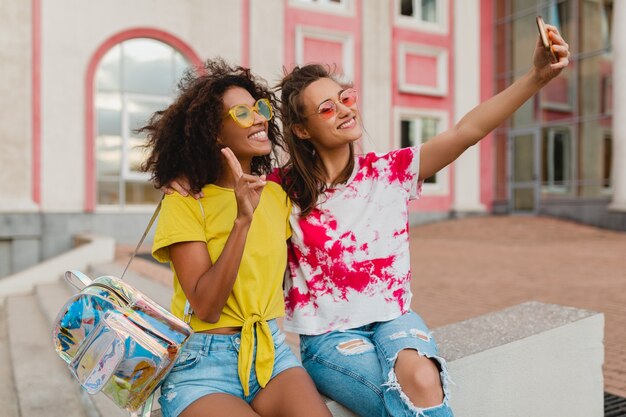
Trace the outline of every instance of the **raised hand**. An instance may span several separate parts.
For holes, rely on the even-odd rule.
[[[548,32],[549,37],[552,42],[552,49],[559,59],[557,63],[551,63],[549,55],[544,49],[540,37],[538,37],[533,57],[533,64],[537,72],[538,77],[542,82],[546,83],[557,76],[569,63],[569,46],[562,37],[556,27],[552,25],[546,24],[546,28]]]
[[[265,175],[260,176],[250,175],[244,173],[238,160],[232,151],[227,147],[220,150],[226,159],[235,180],[235,185],[234,190],[237,202],[238,212],[237,218],[242,219],[251,220],[254,212],[259,203],[262,191],[266,183],[265,179]]]

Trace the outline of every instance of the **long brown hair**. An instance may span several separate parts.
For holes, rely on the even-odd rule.
[[[146,146],[150,151],[150,155],[141,168],[145,171],[150,171],[156,187],[159,188],[180,177],[186,177],[193,191],[198,193],[205,184],[214,183],[219,177],[223,170],[219,143],[217,139],[222,127],[224,112],[223,95],[230,87],[240,87],[248,91],[256,101],[261,98],[269,99],[273,107],[277,106],[275,95],[263,80],[252,75],[249,69],[238,66],[233,68],[220,58],[206,61],[203,67],[188,70],[178,84],[179,94],[176,100],[165,110],[157,111],[140,131],[147,132],[148,140]],[[252,158],[252,173],[257,174],[266,174],[270,172],[276,154],[271,154]],[[275,117],[268,122],[268,136],[274,152],[277,146],[282,147],[282,139]]]
[[[286,74],[277,86],[281,91],[281,118],[283,126],[283,137],[288,151],[289,159],[281,170],[281,174],[283,187],[290,198],[301,210],[301,216],[307,216],[317,203],[318,199],[329,187],[326,182],[326,171],[311,141],[298,138],[294,131],[294,125],[306,123],[302,93],[306,87],[315,81],[324,78],[328,78],[337,81],[328,67],[318,64],[310,64],[300,67],[296,67],[290,72]],[[350,143],[350,156],[348,164],[331,186],[347,181],[354,167],[354,153],[353,144]]]

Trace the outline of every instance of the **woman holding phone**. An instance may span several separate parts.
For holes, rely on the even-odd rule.
[[[280,183],[294,204],[290,220],[292,231],[289,248],[289,273],[285,281],[286,314],[284,329],[299,334],[303,364],[321,392],[362,416],[410,416],[433,417],[452,416],[449,401],[449,382],[446,364],[423,320],[410,308],[412,275],[409,259],[408,202],[419,197],[422,182],[458,158],[465,150],[479,142],[568,65],[569,47],[554,26],[546,25],[558,62],[552,64],[539,39],[534,50],[532,69],[508,88],[473,109],[454,126],[422,145],[379,154],[355,155],[354,144],[363,134],[357,91],[348,85],[338,82],[324,66],[314,64],[294,68],[280,82],[283,129],[289,160],[277,175],[267,178]],[[198,190],[173,182],[171,187],[184,192]]]

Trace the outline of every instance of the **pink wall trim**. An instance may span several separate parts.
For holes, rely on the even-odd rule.
[[[32,105],[32,199],[35,204],[39,205],[41,202],[41,0],[32,0],[32,81]]]
[[[480,53],[481,57],[480,80],[480,100],[484,101],[491,97],[494,93],[494,77],[495,71],[494,67],[495,63],[494,58],[495,51],[494,32],[494,5],[493,0],[481,0],[480,7]],[[494,135],[492,132],[480,142],[480,202],[485,205],[487,212],[491,211],[494,196],[495,186]]]
[[[250,38],[251,34],[250,23],[250,0],[242,0],[242,25],[243,29],[242,38],[242,48],[241,65],[244,67],[249,67],[250,63]]]
[[[135,38],[151,38],[166,43],[176,49],[195,66],[202,66],[202,61],[189,45],[177,37],[167,32],[158,29],[148,28],[136,28],[123,31],[113,35],[104,41],[96,50],[89,61],[85,81],[85,153],[86,168],[85,179],[85,211],[90,212],[94,211],[96,203],[95,153],[95,131],[94,108],[94,79],[97,68],[104,55],[114,46],[124,41]]]
[[[455,62],[453,52],[454,44],[453,40],[454,26],[453,5],[451,0],[447,0],[448,20],[448,34],[435,34],[396,26],[392,24],[392,76],[390,82],[390,87],[392,91],[392,107],[405,107],[411,108],[441,110],[448,113],[448,119],[450,124],[454,123],[453,100],[455,92],[454,79],[454,66]],[[448,51],[448,68],[447,79],[448,91],[447,95],[440,97],[406,93],[399,91],[399,81],[398,76],[400,60],[399,51],[399,44],[407,42],[443,48]],[[413,211],[449,211],[452,205],[454,192],[454,163],[448,166],[448,187],[449,193],[445,195],[424,195],[418,200],[410,204],[409,209]],[[397,126],[392,125],[389,144],[392,149],[396,147],[395,140],[395,130]],[[390,1],[392,23],[395,18],[396,8],[396,2]],[[391,120],[394,120],[392,108]],[[444,126],[445,130],[451,126]]]
[[[285,9],[284,44],[284,64],[286,68],[290,70],[295,66],[296,56],[296,27],[300,25],[320,29],[326,29],[347,34],[352,35],[354,51],[353,61],[354,75],[352,81],[357,89],[360,89],[361,83],[362,44],[361,27],[361,4],[360,0],[354,0],[354,5],[353,16],[334,14],[323,9],[319,12],[312,10],[295,7],[289,5],[289,0],[284,0]]]

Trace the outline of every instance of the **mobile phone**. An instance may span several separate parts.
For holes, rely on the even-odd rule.
[[[557,63],[559,60],[555,53],[552,49],[552,42],[549,37],[547,29],[543,20],[541,16],[537,16],[536,19],[537,26],[541,40],[543,46],[549,56],[550,61],[553,63]]]

